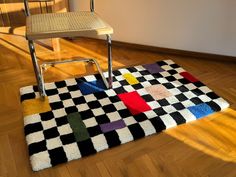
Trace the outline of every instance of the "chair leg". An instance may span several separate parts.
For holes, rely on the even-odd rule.
[[[31,57],[34,69],[35,75],[37,82],[39,93],[42,99],[44,99],[44,98],[46,95],[44,85],[43,76],[38,64],[36,55],[35,50],[34,44],[32,40],[29,40],[28,43]]]
[[[113,83],[112,74],[112,47],[111,36],[109,35],[107,35],[108,52],[108,82],[109,88],[112,88],[112,81]]]

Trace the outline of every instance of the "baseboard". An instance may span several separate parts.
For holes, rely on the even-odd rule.
[[[167,54],[183,56],[188,57],[200,58],[217,60],[224,61],[231,61],[236,62],[236,58],[235,56],[231,56],[215,54],[198,52],[193,51],[189,51],[177,49],[168,48],[152,46],[137,44],[132,43],[124,42],[113,40],[112,43],[113,47],[114,46],[131,49],[140,50],[151,52]],[[86,38],[99,41],[104,42],[104,39],[100,39],[84,37]],[[74,40],[76,40],[76,38],[71,39]],[[82,38],[84,38],[83,36]]]
[[[113,45],[116,46],[133,49],[139,50],[143,50],[145,51],[161,53],[168,54],[184,56],[189,57],[202,58],[218,60],[228,61],[232,61],[236,62],[236,57],[232,56],[221,55],[215,54],[198,52],[190,51],[175,49],[159,47],[144,45],[130,43],[117,41],[113,41]]]

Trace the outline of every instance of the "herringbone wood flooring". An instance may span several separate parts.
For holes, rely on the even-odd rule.
[[[38,177],[119,177],[150,177],[154,176],[161,177],[236,177],[236,62],[218,61],[161,54],[134,50],[118,47],[113,48],[114,69],[118,68],[153,62],[158,60],[171,59],[193,74],[221,96],[228,100],[231,104],[231,108],[223,112],[212,115],[200,120],[171,129],[159,134],[155,135],[108,150],[99,153],[85,158],[64,164],[35,173],[31,171],[23,130],[23,121],[19,96],[19,88],[27,85],[36,84],[26,41],[22,36],[4,34],[0,34],[0,177],[27,177],[31,176]],[[73,57],[78,55],[98,58],[104,69],[106,69],[106,49],[101,41],[86,39],[81,39],[76,42],[77,44],[65,40],[61,40],[61,53],[55,53],[42,46],[37,45],[37,54],[41,60],[49,60],[55,58]],[[71,77],[83,75],[96,72],[93,67],[82,64],[66,64],[48,69],[45,75],[46,81],[60,80]]]

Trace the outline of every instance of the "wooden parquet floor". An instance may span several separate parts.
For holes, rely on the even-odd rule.
[[[67,163],[35,173],[31,171],[23,129],[23,120],[21,112],[21,107],[19,95],[19,88],[28,85],[35,84],[35,80],[27,45],[26,41],[22,36],[0,33],[0,177],[84,177],[236,177],[236,62],[207,60],[202,58],[194,58],[168,55],[128,49],[119,47],[113,47],[113,61],[114,69],[141,64],[150,63],[158,60],[171,59],[196,76],[208,86],[231,103],[231,107],[223,112],[212,115],[197,121],[170,129],[162,133],[145,138],[78,160]],[[106,69],[106,49],[103,42],[89,39],[80,39],[73,43],[65,40],[61,40],[61,53],[55,53],[44,47],[37,45],[37,54],[41,60],[49,60],[55,58],[65,58],[78,56],[85,56],[94,57],[98,59],[104,69]],[[96,72],[92,66],[87,66],[83,64],[67,64],[59,66],[60,65],[48,69],[45,75],[45,80],[49,82]]]

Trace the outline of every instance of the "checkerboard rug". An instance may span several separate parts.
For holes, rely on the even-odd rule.
[[[24,118],[24,128],[32,169],[36,171],[86,156],[122,144],[144,137],[181,124],[201,118],[215,112],[223,110],[229,106],[227,102],[216,94],[196,78],[169,59],[151,64],[141,65],[124,69],[120,69],[113,72],[113,89],[106,89],[101,79],[100,75],[92,75],[79,78],[50,83],[45,84],[47,98],[42,102],[39,98],[39,94],[36,86],[28,86],[20,89]]]

